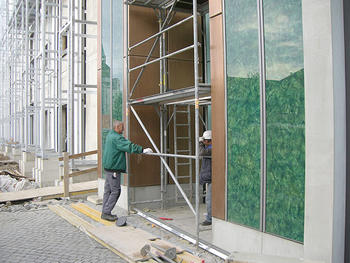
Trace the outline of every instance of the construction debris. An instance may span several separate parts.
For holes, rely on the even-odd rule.
[[[30,189],[34,189],[40,187],[35,183],[30,181],[35,181],[31,178],[28,178],[22,175],[19,171],[19,166],[17,162],[9,159],[8,157],[3,155],[4,154],[0,154],[0,192],[12,192],[25,190]]]
[[[31,189],[39,188],[39,186],[38,184],[27,179],[22,178],[18,180],[14,178],[13,178],[9,175],[0,175],[0,192],[14,192]]]

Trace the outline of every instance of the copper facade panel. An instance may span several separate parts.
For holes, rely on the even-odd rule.
[[[159,157],[133,154],[130,154],[130,167],[129,174],[130,186],[141,186],[160,185],[160,161]],[[135,106],[136,111],[140,117],[146,128],[151,135],[153,140],[159,148],[159,118],[152,106]],[[130,137],[133,142],[140,145],[144,147],[149,147],[153,148],[150,142],[136,119],[133,114],[130,114]]]
[[[226,175],[225,166],[225,137],[226,139],[225,130],[226,125],[225,122],[225,86],[224,63],[223,20],[222,14],[209,19],[210,21],[210,32],[211,50],[211,71],[212,93],[211,91],[212,99],[212,121],[213,141],[212,164],[213,177],[212,182],[212,188],[213,194],[212,198],[213,202],[212,212],[213,216],[225,220],[225,173]]]
[[[130,155],[130,163],[129,178],[130,186],[147,186],[160,184],[160,159],[154,156],[134,155]],[[129,30],[130,46],[131,46],[157,32],[159,27],[155,12],[151,9],[131,6],[129,16]],[[146,67],[138,85],[135,89],[132,98],[138,98],[159,93],[159,61]],[[160,121],[155,109],[151,106],[136,106],[135,109],[140,117],[155,143],[159,146],[160,136]],[[130,113],[130,140],[140,145],[153,148],[147,137],[136,119],[132,113]],[[132,50],[129,58],[130,68],[140,65],[144,63],[154,41],[154,39]],[[132,88],[140,70],[135,70],[130,75],[130,89]],[[151,57],[159,57],[159,45],[158,43]]]
[[[168,31],[168,53],[173,53],[173,52],[187,47],[193,45],[193,20],[191,19],[184,23]],[[172,57],[174,59],[188,59],[193,61],[193,49],[190,50]],[[184,19],[191,15],[185,14],[177,13],[172,20],[170,26]],[[198,39],[200,42],[202,37],[201,34],[201,18],[202,17],[198,16]],[[202,54],[201,47],[199,47],[199,57],[201,60]]]
[[[129,6],[129,45],[130,47],[159,32],[159,26],[158,19],[154,10],[149,8],[145,8],[136,6]],[[145,43],[131,50],[131,55],[140,56],[147,56],[156,38],[153,38]],[[152,54],[153,58],[159,57],[159,40]]]
[[[222,0],[210,0],[209,3],[209,16],[212,17],[213,17],[222,13]]]

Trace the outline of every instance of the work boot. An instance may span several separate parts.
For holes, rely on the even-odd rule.
[[[203,226],[208,226],[212,225],[212,222],[210,222],[206,220],[200,224]]]
[[[106,214],[102,213],[101,215],[101,219],[103,219],[109,221],[115,221],[119,218],[115,215],[109,214]]]

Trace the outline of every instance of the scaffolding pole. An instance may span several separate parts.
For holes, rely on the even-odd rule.
[[[6,18],[3,33],[0,37],[0,50],[1,58],[0,73],[2,77],[0,84],[0,144],[18,148],[25,152],[33,152],[38,157],[44,158],[61,154],[65,138],[62,138],[62,103],[68,103],[69,116],[68,120],[70,132],[68,137],[70,151],[85,151],[85,119],[86,93],[96,93],[94,89],[86,90],[97,86],[96,83],[87,83],[85,74],[86,52],[86,39],[96,37],[85,30],[88,26],[97,26],[96,21],[86,19],[85,0],[67,0],[68,5],[63,5],[61,0],[6,0],[6,5],[0,8],[1,14]],[[69,86],[66,82],[62,87],[63,78],[62,68],[63,61],[67,61],[70,67],[68,71]],[[62,48],[62,34],[69,35],[69,54],[64,58],[64,52]],[[68,86],[69,92],[64,94]],[[73,122],[80,123],[73,126]]]
[[[165,8],[162,2],[157,6],[149,1],[138,1],[134,0],[125,2],[125,7],[124,11],[126,27],[127,31],[129,19],[128,8],[131,4],[159,9],[159,32],[148,37],[130,47],[128,41],[126,41],[127,51],[126,50],[127,76],[127,106],[126,110],[127,122],[127,134],[129,138],[129,111],[130,109],[155,149],[157,153],[151,155],[160,157],[161,163],[161,191],[162,209],[164,208],[166,196],[166,185],[165,170],[168,171],[185,200],[195,216],[196,234],[196,244],[198,249],[199,239],[199,142],[199,130],[200,120],[203,121],[199,112],[199,107],[202,103],[206,104],[211,99],[209,95],[200,103],[199,89],[201,85],[199,83],[199,69],[198,16],[198,8],[196,0],[192,0],[192,14],[184,19],[170,26],[170,21],[166,21],[173,15],[173,10],[177,1],[171,2],[173,3]],[[194,105],[195,129],[195,155],[168,154],[166,142],[167,130],[171,119],[175,117],[174,112],[169,121],[166,119],[168,106],[177,104]],[[192,98],[182,96],[181,92],[177,94],[165,94],[167,90],[166,86],[167,82],[166,76],[167,74],[167,59],[193,49],[194,79],[193,94]],[[190,163],[193,158],[195,161],[195,210],[167,163],[165,157],[188,158]],[[153,96],[136,99],[131,99],[135,89],[140,80],[146,66],[150,65],[157,62],[161,63],[159,67],[160,73],[160,92],[159,96]],[[141,105],[159,105],[160,109],[159,113],[160,121],[160,152],[155,144],[132,105],[139,103]],[[174,28],[192,19],[193,29],[193,44],[168,54],[165,49],[165,33]],[[130,51],[135,48],[153,39],[155,39],[148,56],[143,64],[130,68]],[[130,72],[141,69],[131,90],[129,93],[130,77]],[[149,60],[158,41],[160,47],[159,58]],[[162,25],[163,10],[168,10],[167,16]],[[146,201],[136,202],[134,200],[133,204],[142,203]],[[128,32],[124,36],[127,40],[129,36]],[[128,196],[129,206],[131,203]],[[206,84],[201,86],[208,86]],[[179,101],[180,98],[184,100]]]

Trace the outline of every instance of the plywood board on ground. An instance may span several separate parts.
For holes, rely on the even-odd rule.
[[[15,201],[25,200],[40,197],[45,198],[43,199],[62,197],[63,195],[63,186],[55,186],[51,187],[47,187],[35,189],[25,190],[24,191],[12,192],[0,193],[0,202]],[[98,187],[98,181],[89,181],[80,183],[70,184],[69,189],[71,195],[73,195],[91,192],[96,192]]]

